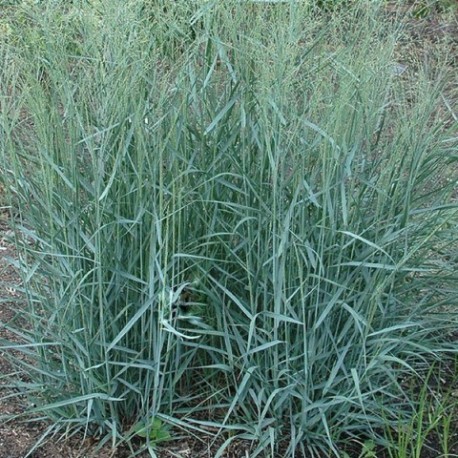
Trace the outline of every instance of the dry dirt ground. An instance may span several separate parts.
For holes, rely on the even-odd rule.
[[[430,50],[443,46],[446,39],[449,53],[449,64],[452,68],[457,69],[458,29],[458,17],[431,13],[425,18],[410,19],[405,41],[398,50],[398,62],[408,68],[416,65],[415,62],[421,62],[431,58]],[[21,298],[16,289],[20,287],[20,279],[15,270],[8,261],[16,256],[14,247],[8,240],[9,231],[7,222],[8,214],[0,211],[0,322],[8,322],[21,304]],[[48,426],[44,421],[28,421],[18,420],[6,422],[0,420],[0,458],[25,458]],[[59,441],[57,437],[50,440],[29,455],[32,458],[123,458],[129,456],[129,451],[124,449],[112,451],[108,446],[99,451],[92,442],[78,438],[73,438],[65,442]],[[10,373],[12,369],[0,351],[0,419],[5,415],[20,414],[26,407],[26,400],[16,395],[9,397],[7,395],[16,393],[6,385],[7,381],[2,375]],[[206,457],[210,458],[214,456],[208,441],[187,438],[168,444],[167,451],[158,454],[161,458],[176,457]],[[451,81],[448,108],[445,104],[442,110],[453,110],[456,116],[458,81]],[[224,457],[247,457],[247,445],[239,442]],[[438,454],[433,450],[420,458],[437,458]],[[0,328],[0,337],[10,337],[7,330]],[[146,452],[138,457],[149,457]],[[453,456],[458,456],[458,448],[454,452]],[[458,430],[451,433],[458,434]],[[458,428],[457,423],[453,427]]]

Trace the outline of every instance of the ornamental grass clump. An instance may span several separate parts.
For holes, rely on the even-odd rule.
[[[455,274],[441,261],[444,251],[453,250],[456,207],[451,200],[453,182],[432,180],[456,160],[453,137],[433,115],[442,90],[424,77],[407,95],[392,68],[396,28],[385,23],[376,5],[363,5],[332,18],[314,17],[304,2],[290,2],[278,5],[232,2],[199,3],[187,21],[198,26],[184,45],[169,44],[155,24],[162,9],[146,15],[142,2],[99,2],[70,7],[58,2],[27,10],[27,30],[10,38],[1,50],[10,64],[2,69],[2,153],[12,202],[19,214],[14,223],[26,304],[13,322],[3,323],[17,338],[2,344],[18,374],[26,372],[28,377],[16,380],[16,387],[32,401],[29,412],[51,419],[50,433],[83,433],[114,444],[133,441],[139,431],[153,456],[157,437],[171,439],[181,431],[225,437],[215,457],[241,438],[252,443],[251,456],[297,456],[303,454],[338,453],[342,443],[367,437],[380,441],[381,426],[409,423],[416,405],[404,381],[422,374],[429,362],[456,350],[446,333],[457,325],[452,306],[456,303]]]

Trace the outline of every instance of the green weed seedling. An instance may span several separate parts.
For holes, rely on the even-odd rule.
[[[146,421],[141,421],[137,422],[133,428],[133,431],[136,436],[143,438],[149,437],[149,441],[155,444],[161,442],[166,441],[171,439],[171,435],[167,426],[158,418],[153,417]]]

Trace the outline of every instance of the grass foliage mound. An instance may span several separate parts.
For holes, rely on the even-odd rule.
[[[219,453],[239,438],[253,441],[252,456],[293,456],[298,453],[336,453],[342,442],[371,436],[382,443],[381,429],[409,422],[416,409],[409,382],[427,372],[432,361],[456,350],[446,335],[455,327],[456,275],[442,259],[453,251],[457,213],[450,199],[454,184],[442,178],[456,157],[454,138],[434,115],[442,88],[419,70],[416,84],[404,90],[393,55],[397,30],[378,13],[376,2],[343,11],[334,17],[312,13],[305,3],[199,2],[192,4],[131,1],[55,2],[17,9],[2,45],[1,151],[4,180],[11,192],[11,201],[18,214],[15,226],[26,305],[15,320],[5,325],[20,341],[3,344],[18,372],[29,374],[16,385],[34,404],[29,410],[52,420],[49,432],[84,433],[115,444],[141,436],[152,454],[157,442],[185,431],[224,437]]]

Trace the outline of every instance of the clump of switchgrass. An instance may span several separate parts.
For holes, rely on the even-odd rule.
[[[441,87],[419,86],[415,103],[405,101],[392,70],[395,36],[374,7],[366,5],[336,17],[312,19],[305,3],[268,4],[234,3],[194,5],[190,19],[162,29],[155,24],[175,13],[157,6],[153,16],[145,14],[145,3],[100,2],[75,9],[52,6],[29,11],[31,28],[3,51],[16,65],[4,69],[3,84],[11,95],[2,105],[3,150],[11,192],[21,216],[16,226],[27,307],[21,312],[26,327],[10,327],[22,344],[12,346],[26,353],[26,359],[11,357],[14,363],[30,373],[28,382],[18,385],[37,405],[31,411],[51,417],[56,430],[80,431],[115,442],[132,439],[139,421],[148,426],[158,419],[180,428],[231,433],[219,453],[237,437],[254,441],[253,453],[278,454],[280,441],[285,455],[337,451],[340,441],[362,436],[376,437],[385,422],[408,422],[416,407],[402,381],[421,371],[425,362],[452,349],[443,333],[454,325],[449,307],[455,299],[452,274],[435,261],[435,252],[449,244],[456,219],[449,182],[434,187],[430,180],[453,158],[447,136],[432,115]],[[168,34],[199,22],[180,47]]]

